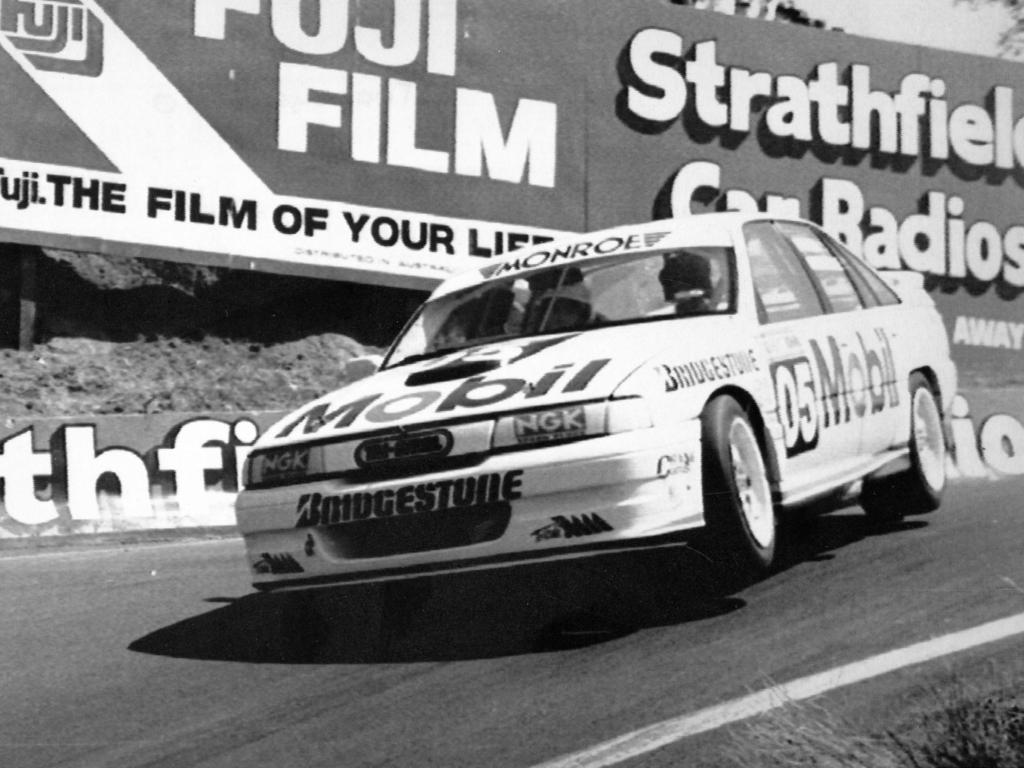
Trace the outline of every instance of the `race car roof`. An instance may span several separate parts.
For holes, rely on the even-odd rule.
[[[735,229],[748,221],[778,218],[762,215],[727,212],[702,214],[615,227],[593,232],[570,235],[547,243],[528,246],[487,262],[483,267],[452,276],[435,289],[433,297],[451,293],[490,279],[528,272],[557,264],[621,255],[699,246],[715,246],[732,247]]]

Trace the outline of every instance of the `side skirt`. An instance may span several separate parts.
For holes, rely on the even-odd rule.
[[[835,494],[836,490],[852,484],[867,477],[881,477],[901,471],[910,466],[909,448],[901,447],[870,458],[843,470],[838,474],[817,483],[800,488],[782,489],[782,506],[799,506]]]

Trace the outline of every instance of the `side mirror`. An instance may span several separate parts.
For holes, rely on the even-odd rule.
[[[383,361],[382,355],[372,354],[351,358],[344,366],[343,373],[346,380],[350,382],[357,381],[367,377],[375,373],[379,368]]]

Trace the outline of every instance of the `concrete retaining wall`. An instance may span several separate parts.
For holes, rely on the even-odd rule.
[[[67,419],[9,420],[0,425],[0,541],[166,530],[228,528],[234,527],[233,505],[245,456],[260,433],[281,416],[280,412],[246,413],[133,415]],[[1024,389],[1006,388],[963,392],[955,402],[952,415],[955,460],[951,462],[951,476],[957,480],[994,480],[1024,473]]]
[[[50,419],[10,419],[0,425],[0,539],[110,533],[146,530],[234,526],[233,501],[240,484],[239,475],[249,447],[280,412],[250,413],[133,415]]]

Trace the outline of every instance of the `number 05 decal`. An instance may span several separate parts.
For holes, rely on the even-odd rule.
[[[787,456],[793,456],[814,448],[818,444],[819,434],[817,411],[817,402],[818,396],[815,384],[814,370],[809,359],[805,357],[796,357],[771,364],[770,370],[775,389],[780,419],[783,427]]]

